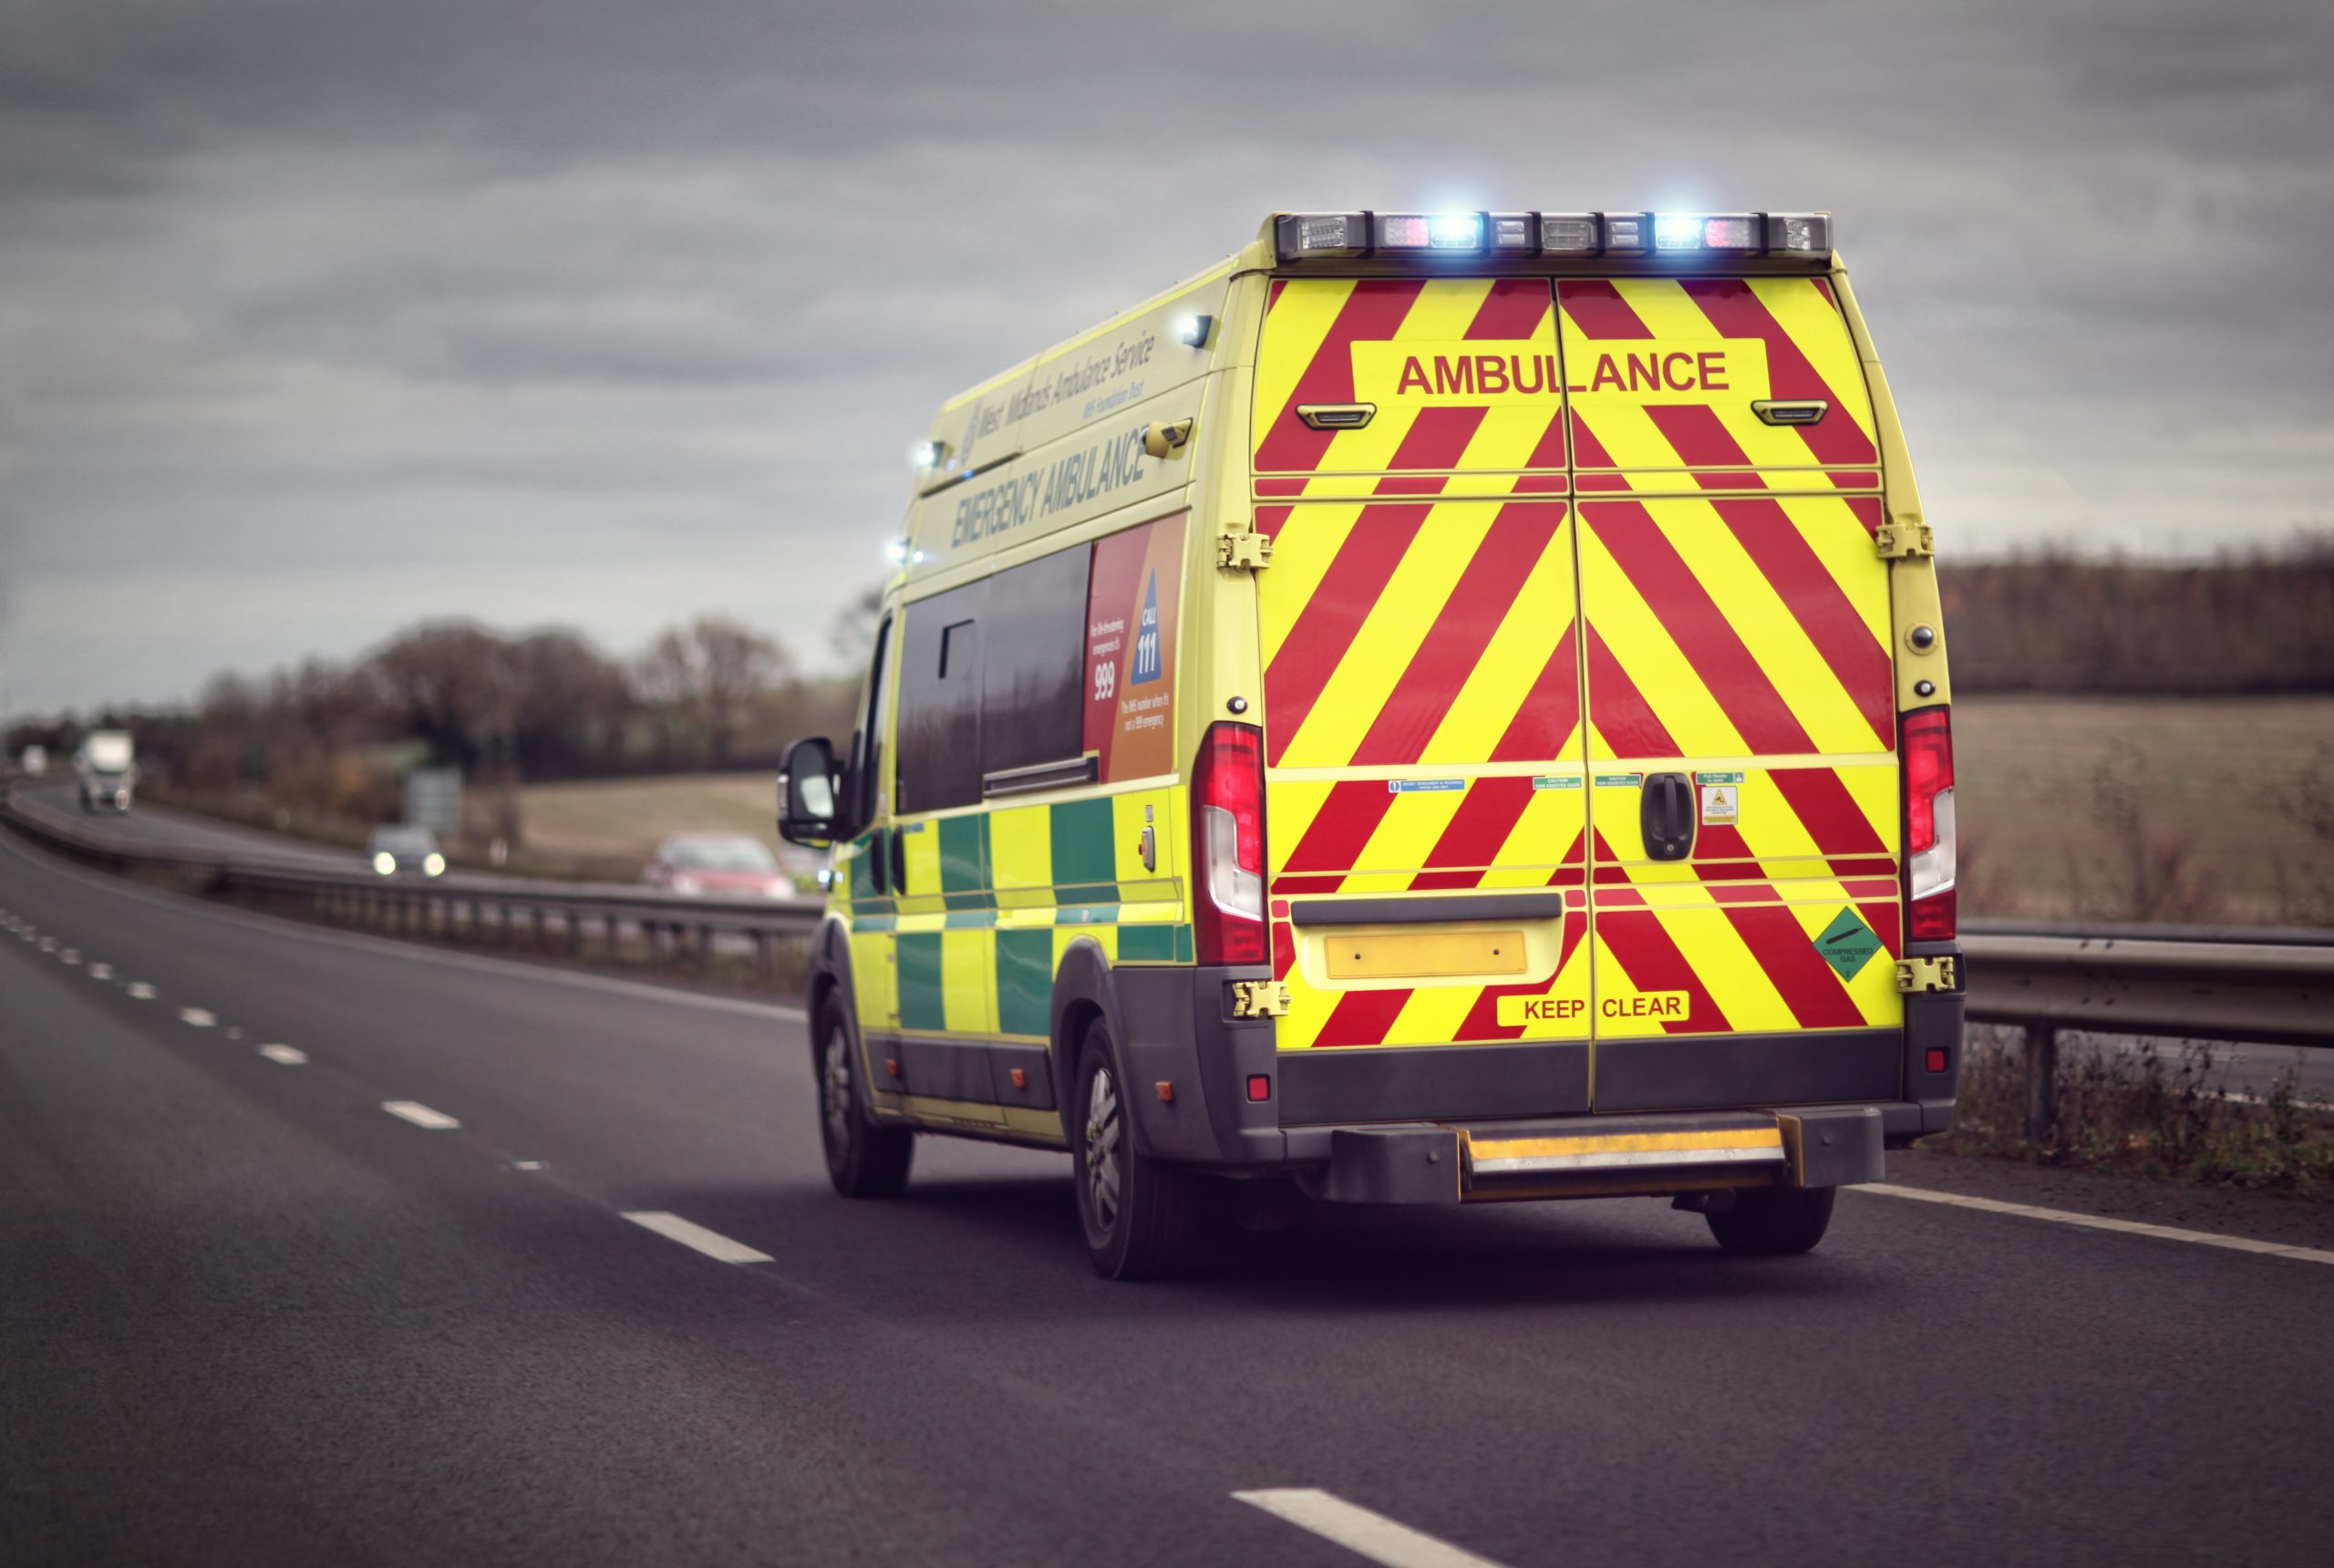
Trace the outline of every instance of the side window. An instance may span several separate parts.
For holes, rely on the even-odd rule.
[[[991,580],[988,610],[989,625],[982,688],[981,769],[984,774],[1078,758],[1083,754],[1083,681],[1090,549],[1081,545],[1001,573]]]
[[[877,816],[877,798],[883,788],[883,768],[887,759],[884,740],[890,706],[886,681],[893,624],[887,616],[879,626],[870,665],[867,689],[862,693],[858,727],[851,744],[849,777],[853,789],[846,828],[852,836],[865,829]]]
[[[981,799],[980,711],[982,646],[988,581],[960,586],[905,607],[899,692],[897,813],[914,813],[976,803]]]

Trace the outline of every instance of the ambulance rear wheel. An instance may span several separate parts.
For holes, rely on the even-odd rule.
[[[1716,1239],[1724,1249],[1735,1254],[1770,1256],[1802,1253],[1813,1248],[1825,1233],[1834,1205],[1836,1187],[1751,1189],[1740,1191],[1732,1207],[1724,1212],[1711,1212],[1705,1216]]]
[[[1195,1247],[1203,1204],[1199,1178],[1141,1154],[1135,1148],[1129,1105],[1111,1055],[1108,1027],[1098,1019],[1086,1032],[1075,1080],[1071,1143],[1079,1216],[1093,1267],[1107,1279],[1131,1280],[1168,1276],[1185,1267]]]
[[[898,1197],[905,1189],[914,1152],[914,1133],[908,1130],[878,1126],[870,1119],[855,1039],[840,1006],[831,997],[819,1014],[814,1062],[820,1085],[821,1140],[831,1180],[838,1191],[850,1197]]]

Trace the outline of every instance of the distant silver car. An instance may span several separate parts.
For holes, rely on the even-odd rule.
[[[384,877],[401,874],[437,877],[446,871],[446,861],[432,830],[423,826],[390,825],[376,828],[368,838],[366,853],[374,871]]]

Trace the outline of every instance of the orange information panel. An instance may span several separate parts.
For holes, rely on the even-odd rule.
[[[1083,748],[1100,754],[1100,778],[1104,782],[1156,776],[1173,771],[1173,719],[1174,648],[1186,516],[1179,514],[1103,538],[1093,546],[1089,597]]]

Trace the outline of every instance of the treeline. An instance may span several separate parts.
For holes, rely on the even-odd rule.
[[[2012,691],[2184,695],[2299,693],[2334,690],[2334,539],[2319,537],[2279,548],[2184,564],[2087,560],[2050,552],[1994,563],[1941,565],[1939,574],[1954,685],[1961,692]]]
[[[799,678],[781,642],[726,617],[707,616],[666,630],[633,659],[613,659],[579,634],[563,628],[509,634],[470,621],[430,622],[402,632],[353,662],[312,659],[265,676],[215,676],[191,707],[21,723],[7,733],[10,755],[36,743],[62,757],[87,728],[120,726],[134,731],[143,770],[165,789],[207,799],[249,794],[315,818],[376,820],[396,816],[402,773],[419,764],[460,767],[475,782],[500,783],[728,768],[774,768],[786,741],[808,733],[848,733],[855,677]]]

